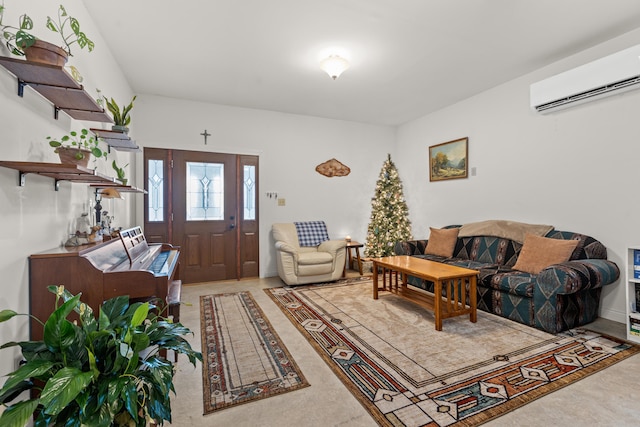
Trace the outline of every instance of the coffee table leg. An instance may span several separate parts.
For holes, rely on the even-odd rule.
[[[470,302],[471,306],[470,321],[476,324],[477,320],[477,276],[472,276],[470,279]]]
[[[378,299],[378,267],[375,261],[373,263],[373,299]]]
[[[435,328],[438,332],[442,330],[441,303],[442,303],[442,283],[439,279],[434,282],[434,308],[435,324]]]

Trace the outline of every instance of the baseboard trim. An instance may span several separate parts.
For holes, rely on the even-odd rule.
[[[601,310],[600,317],[617,322],[625,324],[626,322],[626,313],[616,310],[607,309],[605,310]]]

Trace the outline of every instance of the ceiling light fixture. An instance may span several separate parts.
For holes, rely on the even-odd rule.
[[[347,60],[337,55],[331,55],[325,59],[321,61],[320,65],[322,70],[324,70],[334,81],[340,76],[342,72],[349,68],[350,64]]]

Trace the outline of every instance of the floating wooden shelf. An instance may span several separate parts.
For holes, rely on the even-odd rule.
[[[120,191],[146,193],[146,191],[135,187],[124,185],[117,179],[80,166],[68,164],[56,163],[25,162],[15,161],[0,161],[0,166],[16,170],[19,172],[19,185],[24,187],[26,179],[26,175],[31,173],[48,177],[55,180],[54,189],[58,190],[60,181],[66,181],[91,184],[91,187],[105,188],[114,187]]]
[[[100,122],[113,123],[112,119],[84,89],[82,85],[78,83],[61,67],[18,59],[0,56],[0,64],[18,78],[18,95],[22,97],[24,92],[24,86],[30,86],[54,105],[54,116],[57,120],[59,109],[75,119]]]
[[[90,130],[95,133],[98,137],[102,139],[112,148],[119,151],[141,151],[139,147],[127,134],[120,132],[111,130],[97,129],[91,128]]]
[[[108,183],[90,184],[90,188],[103,189],[112,187],[115,188],[120,192],[133,192],[138,193],[147,194],[147,191],[133,186],[125,185],[120,182],[116,178],[116,182],[112,183]]]

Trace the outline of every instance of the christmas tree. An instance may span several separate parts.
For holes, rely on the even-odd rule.
[[[375,193],[372,199],[372,209],[365,247],[365,255],[369,257],[379,257],[395,255],[394,248],[396,242],[412,239],[411,226],[408,216],[408,208],[403,195],[402,184],[395,166],[389,155],[383,166],[376,184]]]

